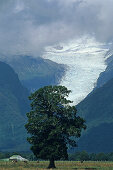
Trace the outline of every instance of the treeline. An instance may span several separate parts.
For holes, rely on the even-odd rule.
[[[90,154],[85,151],[81,151],[83,152],[78,152],[71,154],[69,154],[69,160],[72,161],[113,161],[113,152],[109,153],[102,153],[104,152],[100,153],[92,153]]]
[[[83,152],[78,152],[71,154],[69,154],[69,161],[113,161],[113,152],[109,153],[102,153],[104,152],[100,153],[90,153],[90,154],[85,151],[81,151]],[[11,157],[13,155],[19,155],[29,160],[30,161],[34,161],[38,160],[34,155],[33,153],[29,152],[0,152],[0,159],[3,159]]]
[[[34,161],[38,159],[34,156],[34,154],[30,152],[0,152],[0,159],[10,158],[12,155],[19,155],[31,161]]]

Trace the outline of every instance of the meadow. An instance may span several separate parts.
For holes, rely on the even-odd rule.
[[[99,161],[85,161],[82,163],[79,161],[57,161],[55,162],[56,168],[56,170],[113,170],[113,162],[109,162],[105,161],[107,162]],[[27,163],[21,162],[14,163],[12,162],[0,162],[0,170],[46,170],[48,166],[49,162],[47,161],[42,161],[38,162],[34,161],[31,161]]]

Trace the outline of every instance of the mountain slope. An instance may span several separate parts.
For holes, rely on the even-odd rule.
[[[60,84],[65,86],[69,89],[73,91],[72,92],[69,97],[74,102],[75,106],[77,104],[85,98],[93,89],[94,88],[100,73],[104,71],[106,68],[105,60],[108,57],[106,53],[107,53],[109,49],[109,45],[107,44],[103,44],[96,41],[95,39],[88,36],[83,36],[78,39],[74,39],[71,41],[63,43],[61,43],[57,46],[52,46],[46,47],[44,54],[42,55],[44,59],[49,59],[60,64],[65,64],[67,67],[65,74],[65,75],[61,81]]]
[[[111,55],[106,61],[107,66],[104,72],[100,73],[100,75],[98,79],[96,84],[96,88],[98,88],[102,86],[106,83],[111,79],[113,78],[113,55]]]
[[[99,125],[94,128],[91,128],[87,134],[81,137],[78,143],[78,150],[88,150],[86,151],[93,153],[104,152],[108,153],[106,152],[111,152],[113,151],[112,147],[113,149],[113,123],[103,123]]]
[[[111,137],[113,140],[113,135],[111,135],[111,125],[113,125],[113,79],[112,79],[109,81],[104,85],[100,88],[96,89],[93,93],[86,97],[81,103],[77,105],[78,114],[85,118],[87,126],[87,131],[84,133],[79,142],[81,143],[80,146],[80,147],[85,149],[91,152],[95,150],[95,151],[99,152],[110,151],[109,148],[112,148],[111,142],[109,140],[109,147],[107,144],[105,148],[103,146],[105,145],[106,141],[110,139]],[[104,132],[104,128],[102,131],[102,127],[103,127],[107,130],[108,134],[102,135]],[[99,143],[101,144],[101,150],[98,144]],[[109,138],[106,136],[109,135]],[[95,142],[96,139],[98,142]],[[93,148],[90,146],[93,145]],[[103,143],[102,141],[103,138]],[[107,138],[109,139],[106,139]]]
[[[64,75],[65,69],[64,65],[58,64],[49,60],[43,59],[39,57],[35,58],[28,56],[13,56],[12,58],[10,57],[0,57],[2,61],[3,61],[9,64],[15,71],[18,74],[19,78],[24,86],[26,86],[30,91],[35,90],[46,85],[51,85],[49,84],[55,85],[53,84],[58,84],[63,75]]]
[[[2,62],[0,62],[0,150],[17,150],[25,150],[29,148],[27,148],[26,135],[27,137],[26,132],[24,126],[24,125],[26,121],[26,111],[27,113],[29,109],[28,96],[29,94],[27,90],[21,84],[19,80],[17,75],[10,66]]]

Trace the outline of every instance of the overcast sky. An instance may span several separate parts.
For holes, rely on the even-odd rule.
[[[113,38],[113,0],[0,0],[0,53],[10,54],[23,53],[35,55],[41,55],[41,54],[46,46],[68,41],[74,38],[78,38],[85,34],[88,34],[92,36],[95,36],[98,41],[111,41]]]

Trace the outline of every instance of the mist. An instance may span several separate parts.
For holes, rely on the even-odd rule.
[[[113,24],[113,0],[31,0],[0,0],[0,53],[6,55],[25,54],[35,56],[41,56],[46,46],[49,46],[70,41],[70,40],[79,38],[85,35],[87,35],[95,37],[97,41],[104,42],[108,42],[112,41],[113,37],[113,28],[112,30]]]

